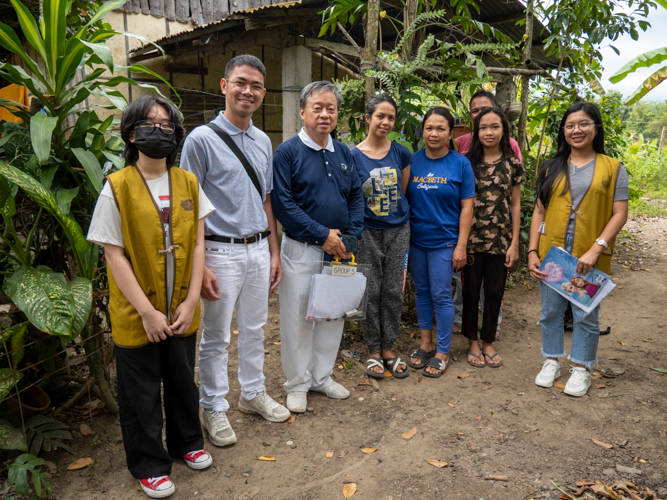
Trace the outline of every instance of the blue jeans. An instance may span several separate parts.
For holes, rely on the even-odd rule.
[[[415,287],[415,303],[420,330],[430,330],[433,326],[433,317],[434,309],[437,325],[437,352],[445,354],[449,353],[452,335],[452,329],[454,321],[454,308],[452,298],[451,287],[453,271],[452,262],[452,257],[455,244],[441,249],[426,251],[410,245],[409,262],[410,271]]]
[[[543,345],[541,352],[544,357],[558,358],[566,355],[564,345],[564,314],[569,301],[563,297],[554,290],[548,287],[544,282],[540,281],[541,311],[540,325]],[[597,362],[596,355],[599,337],[599,304],[591,313],[586,313],[578,307],[573,305],[572,308],[574,325],[572,339],[571,351],[568,359],[575,363],[583,365],[589,368]],[[572,241],[572,235],[568,234],[566,240],[566,250],[571,253]]]

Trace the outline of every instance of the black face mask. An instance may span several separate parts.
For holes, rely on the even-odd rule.
[[[159,128],[143,127],[135,128],[135,139],[134,144],[140,152],[152,159],[159,159],[166,158],[176,147],[176,139],[174,133],[168,134]]]

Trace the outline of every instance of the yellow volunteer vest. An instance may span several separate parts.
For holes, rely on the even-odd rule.
[[[199,207],[198,192],[198,182],[194,174],[173,167],[168,170],[170,199],[170,218],[169,222],[174,258],[174,288],[168,313],[166,280],[167,260],[164,244],[164,231],[160,213],[141,172],[134,166],[129,166],[107,177],[112,189],[116,203],[119,209],[126,256],[142,289],[153,306],[166,315],[171,322],[176,309],[186,298],[192,270],[193,255],[197,236]],[[108,269],[110,300],[110,316],[113,340],[119,347],[141,347],[149,343],[140,315],[120,291],[110,269]],[[189,330],[181,336],[188,336],[197,331],[200,320],[200,307],[198,302]]]
[[[572,210],[576,211],[572,255],[579,257],[588,251],[602,232],[612,216],[613,200],[616,182],[619,170],[620,162],[607,156],[599,154],[596,158],[592,182],[578,207],[573,207],[571,194],[569,190],[563,193],[565,181],[564,177],[554,184],[548,206],[545,213],[545,234],[540,235],[539,246],[539,256],[541,261],[552,245],[564,248],[568,221]],[[610,273],[611,255],[600,254],[595,267],[606,273]],[[607,243],[613,251],[615,239]]]

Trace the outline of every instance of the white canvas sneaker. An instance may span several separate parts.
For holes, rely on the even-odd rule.
[[[237,439],[235,434],[228,420],[225,412],[220,412],[204,409],[203,414],[203,426],[208,432],[210,442],[216,446],[222,447],[236,443]]]
[[[286,408],[278,403],[263,391],[257,394],[255,398],[249,401],[246,400],[242,397],[239,398],[238,409],[245,413],[255,413],[260,415],[267,420],[273,422],[282,422],[288,419],[290,415],[290,411]]]
[[[586,368],[580,367],[574,367],[570,369],[571,375],[565,386],[564,393],[576,397],[584,396],[587,392],[591,384],[591,374]]]
[[[175,486],[168,476],[161,476],[157,477],[141,479],[139,481],[142,490],[149,498],[165,498],[171,495],[175,492]]]
[[[554,381],[561,376],[560,364],[557,360],[547,359],[544,363],[542,368],[536,377],[535,384],[541,387],[549,388],[553,386]]]
[[[287,395],[286,405],[288,409],[292,412],[297,413],[302,413],[306,411],[307,403],[307,392],[296,391],[294,392],[289,392]]]
[[[345,399],[350,396],[350,392],[340,384],[336,382],[331,382],[333,383],[323,389],[318,390],[312,389],[316,392],[320,392],[325,394],[329,397],[335,399]]]

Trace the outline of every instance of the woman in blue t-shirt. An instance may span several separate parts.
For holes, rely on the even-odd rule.
[[[473,204],[475,193],[475,179],[471,165],[467,158],[453,150],[452,133],[455,122],[451,113],[443,107],[434,107],[426,113],[422,125],[425,148],[414,154],[410,170],[404,173],[408,178],[407,195],[410,205],[411,240],[410,247],[410,271],[416,290],[415,301],[421,338],[420,348],[413,353],[408,363],[413,368],[424,368],[423,376],[439,378],[447,369],[454,317],[451,286],[453,272],[462,268],[466,261],[466,248],[472,221]],[[434,310],[437,324],[437,347],[432,340],[433,314]]]
[[[364,188],[365,205],[364,232],[357,251],[358,262],[373,266],[369,281],[366,319],[361,322],[363,338],[369,348],[369,357],[366,362],[366,373],[371,377],[384,378],[385,366],[396,378],[403,378],[409,375],[406,363],[393,353],[392,348],[398,335],[402,309],[405,273],[410,242],[409,207],[405,195],[407,177],[403,174],[409,168],[412,158],[407,148],[388,139],[387,134],[393,130],[396,121],[397,109],[395,101],[386,94],[377,94],[370,99],[367,106],[365,118],[368,125],[368,134],[365,140],[351,151]]]

